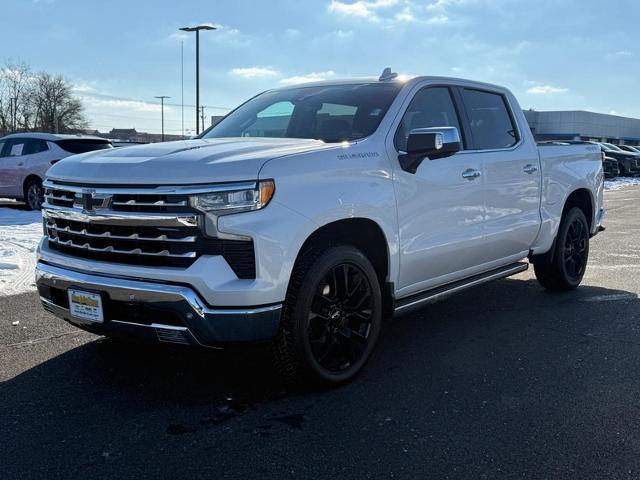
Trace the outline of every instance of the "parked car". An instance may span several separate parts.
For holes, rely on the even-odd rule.
[[[612,178],[620,176],[621,174],[618,162],[616,159],[606,156],[604,156],[603,161],[603,166],[605,178]]]
[[[269,345],[276,365],[286,379],[336,384],[352,379],[365,365],[380,335],[383,318],[405,313],[462,290],[524,271],[531,261],[540,284],[551,291],[568,291],[580,285],[587,265],[590,237],[600,231],[603,218],[603,169],[600,149],[593,145],[551,145],[538,147],[515,97],[505,88],[478,82],[427,76],[400,82],[387,70],[379,80],[332,81],[266,91],[243,104],[196,140],[129,147],[75,156],[53,166],[48,172],[43,213],[46,234],[38,248],[37,285],[45,309],[73,324],[97,334],[135,336],[175,344],[214,348],[257,342]]]
[[[606,157],[612,158],[618,161],[618,164],[621,176],[640,176],[640,154],[636,154],[623,150],[617,146],[609,143],[599,143]]]
[[[619,145],[618,147],[623,150],[629,152],[636,154],[640,154],[640,148],[638,147],[627,145]]]
[[[42,184],[46,171],[54,164],[60,160],[71,155],[92,151],[111,148],[109,141],[98,137],[79,135],[63,135],[43,133],[17,133],[0,138],[0,198],[12,198],[25,202],[26,208],[32,210],[40,208],[43,200],[43,193]]]

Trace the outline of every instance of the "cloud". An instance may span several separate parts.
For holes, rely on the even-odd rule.
[[[349,3],[338,0],[332,0],[328,7],[329,12],[344,16],[358,17],[372,21],[381,21],[376,12],[377,10],[395,6],[401,1],[399,0],[359,0]]]
[[[284,85],[293,85],[306,83],[318,81],[322,81],[335,76],[335,72],[330,70],[323,72],[314,72],[302,75],[294,76],[286,78],[281,79],[280,83]]]
[[[547,85],[535,85],[526,90],[526,93],[537,95],[545,95],[562,94],[568,92],[568,88],[555,87]]]
[[[633,52],[626,50],[620,50],[622,51],[613,52],[606,55],[605,58],[608,60],[615,60],[624,58],[628,58],[633,56]]]
[[[245,68],[234,68],[229,71],[229,75],[240,77],[247,79],[266,78],[271,78],[275,77],[280,76],[279,72],[270,68],[262,67],[247,67]]]
[[[442,14],[427,18],[426,23],[434,25],[437,24],[441,24],[439,25],[445,24],[449,22],[449,17],[446,15]]]
[[[82,83],[78,84],[74,84],[72,88],[73,92],[86,93],[92,93],[96,92],[96,89],[92,86],[86,83]]]
[[[140,112],[160,112],[161,108],[161,105],[141,101],[127,100],[104,99],[93,97],[94,96],[78,95],[85,105],[96,108],[118,109],[122,110],[122,109]],[[165,114],[173,109],[165,104]]]

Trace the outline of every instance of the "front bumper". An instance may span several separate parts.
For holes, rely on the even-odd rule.
[[[265,341],[274,337],[279,330],[281,304],[243,308],[209,308],[195,291],[186,286],[126,279],[83,273],[39,262],[36,268],[36,282],[41,300],[45,309],[57,316],[81,328],[99,334],[133,336],[150,340],[196,346],[221,347],[228,344]],[[68,287],[101,294],[104,311],[104,322],[97,323],[75,318],[70,314],[67,295]]]

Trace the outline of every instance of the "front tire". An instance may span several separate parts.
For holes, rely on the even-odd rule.
[[[41,180],[31,179],[25,184],[24,190],[25,206],[26,210],[40,210],[44,199],[44,192]]]
[[[589,231],[587,219],[581,209],[574,207],[563,216],[556,241],[553,262],[549,264],[534,264],[534,269],[537,279],[542,286],[551,291],[568,291],[577,288],[583,279],[587,264],[589,251]]]
[[[341,245],[322,250],[312,249],[304,253],[294,269],[283,311],[280,332],[273,345],[273,356],[276,367],[287,382],[297,384],[306,383],[335,385],[349,381],[364,367],[372,352],[380,332],[382,320],[382,297],[377,274],[367,257],[353,246]]]

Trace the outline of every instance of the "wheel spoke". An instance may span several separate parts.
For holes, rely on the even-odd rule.
[[[373,298],[370,284],[366,275],[357,265],[350,263],[342,263],[330,268],[317,288],[308,317],[308,337],[314,359],[323,367],[330,371],[343,371],[358,361],[366,350],[373,320]]]

